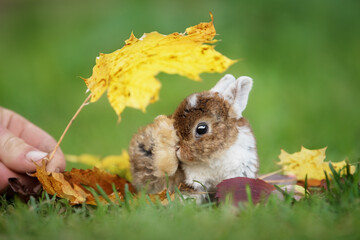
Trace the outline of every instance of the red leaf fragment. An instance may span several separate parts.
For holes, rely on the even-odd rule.
[[[227,179],[218,184],[217,187],[216,197],[219,202],[223,202],[226,198],[227,195],[231,194],[233,199],[233,203],[236,207],[239,202],[248,202],[248,197],[246,191],[246,186],[249,185],[251,192],[251,196],[253,204],[257,204],[262,200],[267,198],[276,188],[272,185],[260,179],[255,179],[243,177],[237,177],[235,178]]]
[[[30,198],[30,196],[36,197],[39,196],[40,192],[41,192],[42,186],[39,181],[35,178],[32,178],[28,177],[27,181],[23,183],[17,178],[9,178],[8,181],[9,186],[10,186],[7,191],[7,196],[10,196],[17,195],[22,201],[27,202]]]

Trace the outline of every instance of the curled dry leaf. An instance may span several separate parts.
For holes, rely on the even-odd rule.
[[[248,202],[248,195],[246,189],[247,184],[250,188],[252,201],[254,204],[258,203],[262,200],[267,198],[272,192],[276,190],[274,186],[260,179],[255,179],[243,177],[237,177],[235,178],[227,179],[223,181],[216,186],[217,190],[215,197],[221,202],[225,201],[227,195],[231,195],[233,199],[233,204],[236,205],[240,202]]]
[[[173,33],[168,35],[164,35],[157,32],[146,33],[139,39],[132,34],[129,39],[125,41],[125,46],[109,54],[101,54],[96,60],[96,65],[94,66],[92,75],[89,79],[84,79],[86,84],[92,95],[91,102],[97,101],[106,90],[110,104],[113,108],[120,119],[120,115],[126,106],[142,110],[144,111],[148,104],[154,102],[158,99],[158,95],[161,84],[155,77],[159,72],[163,72],[171,74],[179,74],[196,81],[200,80],[199,74],[205,72],[222,72],[235,62],[226,57],[214,50],[214,45],[208,45],[215,42],[214,38],[216,34],[211,14],[212,22],[202,23],[195,26],[187,28],[185,33]]]
[[[125,186],[127,183],[130,192],[135,194],[135,189],[131,184],[131,183],[120,177],[106,172],[96,168],[89,170],[72,169],[71,171],[62,173],[50,173],[46,171],[45,162],[43,162],[42,166],[38,166],[36,171],[33,176],[37,177],[46,192],[52,195],[56,194],[56,196],[69,200],[70,204],[79,204],[83,203],[97,205],[94,197],[86,187],[92,188],[97,191],[97,184],[101,187],[111,200],[115,202],[117,196],[114,194],[112,187],[114,183],[120,199],[123,199],[125,191]],[[103,197],[99,197],[100,201],[105,203],[107,202]]]

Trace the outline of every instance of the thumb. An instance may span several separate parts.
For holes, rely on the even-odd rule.
[[[44,157],[48,155],[48,153],[39,150],[28,144],[23,140],[15,135],[4,127],[0,125],[0,161],[8,168],[16,172],[22,173],[27,172],[35,171],[36,167],[35,162],[37,165],[41,165],[41,161]]]

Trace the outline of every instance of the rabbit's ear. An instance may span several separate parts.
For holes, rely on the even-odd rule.
[[[222,95],[223,92],[232,84],[236,81],[236,80],[234,76],[230,74],[226,74],[223,78],[219,80],[215,86],[209,91],[213,92],[217,92]]]
[[[253,81],[250,77],[245,77],[247,76],[240,77],[236,80],[234,80],[234,77],[230,75],[226,75],[223,79],[220,80],[217,84],[211,91],[214,89],[226,100],[230,103],[238,118],[242,117],[242,113],[245,109],[248,101],[248,97],[252,87]],[[231,76],[232,78],[228,77]]]
[[[236,82],[237,84],[235,100],[234,99],[233,107],[236,113],[239,117],[242,117],[242,113],[245,109],[247,105],[249,94],[252,88],[253,82],[252,78],[245,76],[241,76],[243,77],[239,77]]]

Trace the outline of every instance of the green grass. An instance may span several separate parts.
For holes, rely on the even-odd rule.
[[[256,0],[144,1],[129,1],[107,0],[102,1],[2,0],[0,6],[0,105],[16,111],[58,138],[73,114],[84,99],[85,85],[78,76],[89,77],[96,58],[100,52],[109,53],[121,47],[132,31],[138,37],[145,32],[157,31],[166,34],[176,31],[181,32],[187,27],[209,19],[208,11],[213,11],[218,37],[217,49],[229,58],[241,60],[226,72],[237,76],[248,75],[254,78],[254,86],[244,115],[249,119],[257,139],[262,172],[268,172],[276,169],[276,162],[281,147],[289,152],[299,151],[301,144],[308,148],[321,148],[328,145],[327,160],[338,161],[348,158],[352,163],[360,160],[360,113],[359,108],[360,70],[359,66],[360,46],[360,0],[320,0],[316,1]],[[320,196],[292,205],[270,201],[269,205],[244,208],[239,213],[229,206],[202,208],[190,203],[183,205],[176,203],[168,207],[151,207],[143,203],[129,211],[124,208],[111,208],[70,207],[61,201],[44,200],[33,205],[1,201],[0,239],[86,239],[106,237],[111,238],[172,238],[262,239],[298,238],[345,239],[359,238],[359,204],[340,200],[342,207],[330,201],[331,196]],[[74,154],[89,153],[99,155],[121,154],[138,128],[150,122],[159,114],[170,114],[184,97],[191,93],[211,88],[223,74],[202,74],[204,81],[199,83],[174,75],[159,74],[162,85],[159,101],[148,107],[146,114],[134,109],[126,109],[119,125],[115,114],[104,97],[98,102],[87,106],[77,118],[64,140],[62,148],[65,153]]]
[[[145,197],[135,200],[131,198],[120,206],[114,205],[103,205],[96,207],[83,205],[79,206],[70,206],[66,200],[56,200],[45,194],[38,200],[32,199],[26,204],[16,200],[12,202],[0,197],[0,239],[7,239],[139,239],[281,239],[358,239],[360,232],[358,227],[359,223],[360,205],[359,170],[354,175],[346,174],[341,179],[335,171],[335,180],[330,182],[326,191],[310,195],[298,202],[280,200],[274,196],[270,197],[267,203],[256,205],[242,203],[236,208],[229,202],[216,206],[196,205],[193,200],[188,199],[184,202],[176,199],[167,206],[163,206],[159,203],[149,204]]]

